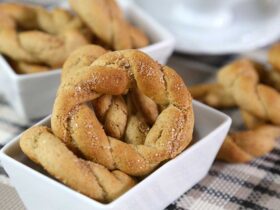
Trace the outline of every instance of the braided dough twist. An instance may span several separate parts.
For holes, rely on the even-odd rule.
[[[238,60],[220,69],[218,73],[218,83],[208,84],[202,84],[191,87],[190,91],[193,97],[215,107],[223,108],[228,107],[237,106],[240,110],[245,126],[252,130],[232,133],[227,136],[218,154],[217,158],[229,162],[246,162],[251,160],[256,157],[261,156],[272,150],[275,144],[275,140],[280,134],[280,128],[266,124],[274,123],[279,126],[279,93],[274,89],[259,82],[263,82],[279,90],[279,73],[275,70],[277,53],[277,48],[273,47],[270,53],[270,59],[274,60],[274,69],[270,71],[266,71],[264,66],[258,63],[245,59]]]
[[[86,37],[80,32],[83,26],[81,20],[62,9],[54,9],[53,11],[49,12],[39,7],[34,7],[17,4],[2,3],[0,6],[0,52],[8,56],[14,60],[28,64],[19,64],[22,66],[31,65],[27,63],[30,63],[44,64],[54,68],[62,66],[64,62],[71,52],[79,47],[88,43]],[[42,30],[40,31],[26,31],[18,32],[18,29],[31,30]],[[38,67],[35,71],[42,71]]]
[[[97,37],[99,38],[111,48],[115,50],[129,49],[134,48],[140,48],[148,45],[148,40],[144,33],[138,29],[127,22],[124,18],[122,13],[115,0],[82,0],[78,1],[74,0],[70,0],[69,2],[74,11],[75,11],[88,26]]]
[[[222,85],[218,83],[211,83],[207,84],[203,84],[195,85],[191,87],[189,87],[189,90],[193,98],[194,98],[213,107],[220,108],[224,108],[235,107],[236,105],[234,99],[230,93],[228,93],[228,91],[224,89]]]
[[[118,169],[130,175],[141,176],[148,174],[161,162],[174,157],[182,151],[191,141],[194,123],[193,111],[191,101],[191,97],[182,79],[178,76],[174,70],[166,66],[161,66],[144,53],[136,50],[123,50],[125,51],[110,52],[103,55],[95,60],[95,56],[90,56],[83,52],[83,57],[79,56],[69,57],[62,70],[68,72],[60,85],[55,102],[51,122],[52,130],[56,136],[60,138],[69,147],[76,151],[80,151],[87,158],[102,165],[111,170]],[[146,136],[143,145],[138,145],[128,144],[119,139],[124,135],[124,130],[127,120],[127,115],[124,111],[120,111],[120,115],[123,120],[123,126],[118,126],[114,131],[112,123],[104,127],[105,131],[111,135],[107,136],[89,102],[98,99],[105,95],[112,95],[113,101],[109,99],[109,103],[118,103],[118,107],[122,106],[124,110],[128,110],[123,99],[127,93],[135,89],[139,90],[143,94],[141,98],[147,102],[140,105],[144,109],[149,110],[148,104],[152,102],[162,107],[163,111],[158,116]],[[104,104],[108,103],[105,98],[101,100]],[[136,121],[141,122],[140,117]],[[147,122],[153,122],[149,118]],[[110,133],[107,129],[111,129]]]
[[[21,148],[28,157],[35,162],[41,165],[52,175],[67,185],[76,190],[90,197],[99,201],[107,202],[111,201],[129,189],[135,184],[135,180],[119,170],[115,170],[111,172],[103,166],[94,163],[90,161],[86,161],[77,157],[55,136],[51,133],[47,127],[41,126],[33,127],[28,130],[21,136],[20,145]]]
[[[269,121],[277,125],[280,125],[280,94],[274,89],[268,86],[259,83],[259,77],[258,72],[254,65],[251,61],[244,59],[238,60],[222,68],[218,73],[218,82],[224,86],[230,92],[236,103],[242,110],[246,111],[255,116],[266,121]]]
[[[1,30],[6,29],[15,29],[32,30],[36,29],[39,30],[44,31],[51,34],[57,34],[61,33],[66,30],[71,29],[83,29],[84,27],[82,22],[77,16],[73,16],[71,13],[64,9],[58,8],[54,8],[53,10],[49,11],[41,7],[37,6],[29,6],[21,4],[15,3],[0,3],[0,20],[6,20],[2,22],[0,26]]]
[[[149,173],[162,162],[178,155],[191,142],[194,120],[191,97],[181,78],[177,75],[175,71],[166,66],[161,66],[145,54],[136,50],[126,50],[117,52],[109,52],[98,46],[90,45],[81,48],[76,51],[68,58],[63,67],[62,78],[53,110],[51,121],[52,132],[45,126],[36,126],[26,131],[21,137],[20,146],[25,154],[32,160],[41,165],[52,175],[70,187],[92,198],[105,202],[111,201],[130,188],[135,184],[135,180],[127,175],[143,176]],[[73,152],[91,161],[78,158]],[[104,130],[101,124],[104,123]]]
[[[250,161],[256,157],[262,156],[269,152],[274,148],[275,144],[275,139],[280,136],[280,128],[275,126],[268,125],[264,125],[259,127],[252,130],[233,133],[229,134],[226,138],[217,156],[217,159],[224,160],[228,162],[235,163],[239,163],[246,162]]]
[[[280,134],[280,129],[275,126],[269,126],[264,124],[271,123],[276,125],[280,125],[280,115],[279,111],[280,105],[280,95],[277,90],[269,86],[260,83],[260,77],[266,77],[265,72],[255,63],[246,59],[240,59],[222,68],[218,73],[218,82],[224,86],[227,91],[231,94],[240,109],[246,127],[253,130],[235,133],[228,136],[227,137],[219,152],[218,159],[222,159],[231,162],[246,162],[251,160],[255,157],[261,156],[272,150],[275,145],[275,140]]]

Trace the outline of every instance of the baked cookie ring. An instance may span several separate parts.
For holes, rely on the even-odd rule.
[[[67,60],[63,68],[68,74],[63,73],[64,77],[58,91],[53,110],[51,121],[51,125],[53,133],[75,152],[81,152],[86,158],[102,165],[111,170],[118,169],[130,175],[137,176],[143,176],[148,174],[163,161],[173,158],[186,148],[192,138],[194,119],[192,104],[192,99],[182,79],[173,69],[159,64],[142,52],[135,50],[124,50],[122,51],[108,52],[95,60],[94,56],[87,55],[87,53],[80,53],[84,56],[70,56]],[[142,99],[145,103],[137,104],[145,110],[150,109],[148,104],[152,104],[160,111],[155,121],[151,126],[145,137],[143,144],[130,144],[126,143],[123,136],[126,131],[123,131],[127,123],[127,114],[129,111],[129,105],[125,106],[125,101],[129,100],[130,96],[135,89],[142,93]],[[93,101],[105,95],[112,96],[113,100],[109,100],[109,103],[118,103],[117,107],[122,106],[127,113],[120,111],[120,116],[123,120],[114,124],[118,127],[116,136],[113,130],[108,136],[108,129],[102,125],[97,117],[97,108]],[[116,121],[110,120],[110,125]],[[124,124],[120,130],[120,123]],[[139,125],[142,123],[134,123],[133,125]],[[119,119],[113,116],[112,119]],[[80,48],[80,52],[84,51]]]

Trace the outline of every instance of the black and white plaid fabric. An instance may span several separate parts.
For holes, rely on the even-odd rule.
[[[275,148],[272,152],[261,158],[255,160],[248,164],[228,164],[216,161],[213,165],[208,174],[204,179],[183,195],[166,209],[246,209],[257,209],[261,210],[274,209],[280,209],[280,169],[279,165],[280,149],[280,144]]]
[[[202,209],[215,209],[219,210],[232,209],[255,209],[260,210],[273,209],[277,210],[280,209],[280,141],[272,152],[247,164],[229,164],[216,161],[211,168],[207,176],[192,188],[167,207],[167,210]],[[13,137],[29,127],[20,120],[10,107],[0,95],[0,145],[4,144]],[[0,210],[18,210],[25,209],[15,190],[11,185],[8,176],[0,165]],[[171,60],[173,64],[180,65],[181,60],[174,60],[174,56]],[[181,65],[178,69],[184,67]]]

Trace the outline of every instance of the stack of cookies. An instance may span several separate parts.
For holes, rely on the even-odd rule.
[[[280,44],[276,44],[269,50],[268,57],[269,63],[265,64],[261,64],[245,58],[237,60],[221,68],[217,74],[217,82],[210,84],[202,84],[194,86],[190,88],[193,97],[211,106],[218,108],[231,108],[235,107],[239,109],[244,122],[245,127],[250,130],[246,131],[236,132],[228,135],[217,157],[230,162],[246,162],[251,160],[255,157],[261,156],[267,153],[273,149],[275,145],[275,139],[280,136],[280,95],[279,91],[280,71]]]
[[[17,73],[33,73],[45,71],[61,67],[70,53],[81,46],[91,43],[101,45],[107,49],[112,50],[118,50],[136,48],[140,48],[148,45],[148,38],[143,32],[126,21],[119,7],[114,0],[106,0],[102,1],[94,0],[84,0],[80,1],[69,1],[70,5],[73,11],[69,11],[61,8],[55,8],[48,10],[38,6],[27,5],[11,3],[0,3],[0,53],[4,55]]]

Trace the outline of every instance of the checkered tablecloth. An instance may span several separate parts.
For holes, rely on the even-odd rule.
[[[192,188],[167,207],[168,210],[199,209],[257,209],[261,210],[266,209],[280,209],[280,141],[272,152],[247,164],[228,164],[216,161],[211,168],[207,176]],[[30,126],[26,124],[18,118],[11,108],[6,102],[4,98],[0,96],[0,145],[4,144],[23,130]],[[18,210],[25,209],[15,190],[12,186],[8,177],[3,168],[0,167],[0,210]],[[172,58],[170,66],[174,65],[178,68],[184,68],[181,56],[177,55],[176,59]]]

